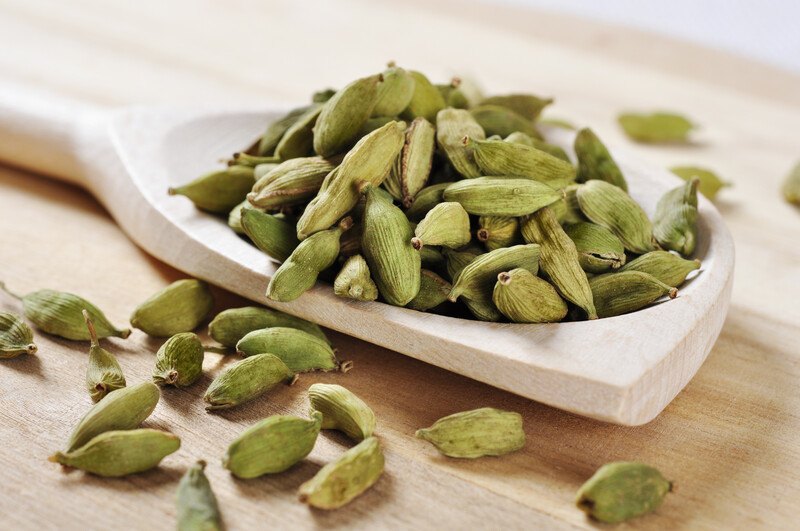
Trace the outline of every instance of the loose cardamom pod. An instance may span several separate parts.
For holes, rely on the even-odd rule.
[[[439,419],[430,428],[417,430],[415,436],[431,443],[443,454],[450,457],[472,459],[485,456],[499,456],[519,450],[525,446],[525,435],[522,425],[522,417],[517,413],[491,408],[482,408],[453,414]]]
[[[251,167],[236,165],[221,170],[208,173],[184,185],[177,187],[171,187],[167,190],[169,195],[183,195],[190,199],[197,208],[214,213],[227,214],[247,197],[255,182],[254,169]]]
[[[672,482],[666,480],[658,470],[645,464],[634,462],[614,462],[602,466],[578,491],[575,504],[593,519],[606,523],[618,523],[653,511],[659,507],[668,493],[673,489]]]
[[[463,143],[463,139],[467,137],[477,140],[486,139],[483,129],[469,112],[465,110],[448,108],[438,112],[436,120],[436,139],[440,149],[458,173],[467,178],[481,177],[481,171],[473,157],[473,147]]]
[[[86,377],[86,386],[93,402],[97,402],[111,392],[126,386],[126,381],[119,363],[111,353],[100,347],[94,326],[87,311],[82,311],[91,340]]]
[[[35,354],[38,350],[33,340],[33,334],[31,330],[25,322],[20,317],[13,313],[0,311],[0,359],[6,359],[13,358],[22,354]]]
[[[573,131],[578,129],[574,124],[567,120],[559,118],[550,117],[546,117],[538,120],[539,124]]]
[[[539,245],[531,244],[498,249],[478,256],[468,263],[454,279],[453,287],[448,297],[450,301],[455,302],[457,298],[462,296],[468,299],[487,300],[491,301],[492,294],[498,275],[503,272],[516,268],[525,268],[533,274],[538,273],[540,249]]]
[[[418,293],[405,307],[419,311],[427,311],[436,307],[442,304],[448,300],[448,296],[452,288],[451,284],[432,271],[425,269],[421,269],[421,276],[420,289]]]
[[[406,209],[405,213],[409,220],[415,221],[421,219],[435,206],[443,201],[443,192],[452,183],[448,182],[444,182],[425,187],[416,194],[410,206]]]
[[[468,147],[472,147],[475,162],[484,175],[512,176],[529,178],[549,185],[554,188],[562,188],[575,180],[576,171],[572,164],[539,149],[522,144],[506,142],[502,140],[477,140],[466,136],[464,142]]]
[[[22,302],[25,317],[41,330],[47,333],[71,340],[91,340],[82,312],[86,308],[95,326],[98,338],[114,337],[127,338],[130,334],[130,329],[118,329],[111,324],[101,310],[88,301],[74,294],[46,289],[33,292],[23,296],[16,295],[7,289],[4,283],[0,282],[0,288]]]
[[[435,145],[435,128],[425,118],[416,118],[410,125],[405,134],[405,143],[401,152],[393,164],[390,174],[384,182],[384,186],[391,195],[405,206],[411,205],[415,196],[427,183],[430,173]]]
[[[313,143],[314,151],[319,155],[325,157],[343,152],[356,142],[358,133],[373,111],[378,98],[378,85],[382,78],[380,74],[356,80],[337,92],[324,104],[314,129]]]
[[[503,141],[512,143],[521,144],[543,151],[559,159],[571,164],[571,160],[565,151],[560,147],[532,137],[522,132],[514,132],[506,137]]]
[[[519,227],[519,222],[516,217],[498,216],[481,216],[479,219],[479,228],[476,233],[476,238],[485,245],[486,249],[490,251],[504,247],[508,247],[522,243],[522,239]]]
[[[730,182],[721,180],[713,171],[704,168],[689,166],[676,166],[669,168],[670,171],[681,178],[686,181],[696,178],[699,180],[698,191],[707,198],[713,201],[721,188],[732,186]]]
[[[271,170],[255,183],[251,192],[247,194],[247,200],[253,205],[262,209],[271,209],[304,203],[315,195],[319,190],[326,176],[335,168],[339,158],[326,159],[321,157],[302,157],[285,161]]]
[[[619,187],[624,191],[628,190],[626,181],[620,169],[605,146],[592,130],[587,127],[579,131],[574,142],[574,147],[578,162],[578,169],[577,182],[584,182],[594,179],[602,180]]]
[[[221,312],[212,320],[208,327],[209,335],[216,341],[226,347],[232,348],[247,334],[255,330],[274,327],[285,327],[298,329],[304,331],[325,341],[329,342],[321,328],[312,322],[270,308],[252,307],[247,307],[228,309]]]
[[[609,230],[599,225],[585,222],[581,222],[565,226],[564,230],[573,242],[578,252],[579,262],[584,271],[591,273],[603,273],[613,269],[619,269],[626,261],[625,251],[622,242]]]
[[[626,272],[611,273],[594,277],[589,282],[592,292],[598,316],[602,318],[616,316],[640,310],[662,297],[667,296],[673,300],[677,295],[678,290],[662,282],[649,274],[637,271],[624,271]]]
[[[377,88],[377,95],[375,104],[372,113],[372,117],[389,116],[397,116],[408,106],[412,99],[415,91],[415,82],[413,77],[405,70],[397,66],[391,62],[382,74],[382,79]]]
[[[500,273],[493,292],[493,302],[500,311],[514,323],[544,323],[561,321],[566,315],[568,308],[553,286],[524,269],[518,268],[507,272]]]
[[[646,143],[689,143],[689,134],[696,126],[688,119],[678,114],[666,112],[656,112],[651,114],[627,113],[620,114],[617,120],[627,136],[634,141]]]
[[[278,262],[286,261],[299,244],[294,225],[281,218],[253,208],[243,210],[241,220],[243,230],[257,248]]]
[[[418,117],[422,117],[431,122],[435,122],[437,113],[447,105],[444,99],[436,87],[430,82],[426,76],[419,72],[415,71],[409,71],[409,73],[414,80],[415,86],[413,95],[408,105],[401,115],[401,117],[408,120],[412,120]]]
[[[524,117],[509,109],[499,105],[489,104],[482,104],[472,108],[471,107],[470,112],[483,129],[487,137],[497,135],[501,137],[505,137],[515,132],[521,132],[533,137],[541,140],[542,136],[538,131],[533,121]]]
[[[371,277],[368,265],[365,259],[359,254],[348,258],[337,275],[334,282],[334,293],[339,296],[364,301],[373,301],[377,299],[378,295],[378,289]]]
[[[187,332],[177,334],[169,338],[159,349],[156,354],[156,362],[152,380],[159,385],[174,385],[178,387],[188,387],[197,381],[202,374],[202,367],[204,356],[204,348],[199,338],[194,333]]]
[[[416,227],[411,242],[414,248],[418,250],[425,245],[443,246],[451,248],[459,248],[469,243],[471,236],[469,215],[458,202],[442,202],[431,209]]]
[[[325,340],[298,329],[283,327],[273,327],[251,332],[244,336],[236,345],[237,352],[246,357],[265,353],[269,353],[279,358],[293,373],[299,373],[313,371],[330,371],[340,367],[333,350]]]
[[[211,383],[204,396],[207,411],[230,408],[259,397],[281,382],[292,383],[296,377],[283,361],[274,355],[265,353],[251,356],[227,366]]]
[[[482,216],[505,216],[516,217],[532,213],[560,199],[562,194],[546,184],[526,178],[492,177],[480,177],[456,182],[446,188],[443,195],[444,200],[450,202],[458,202],[470,214]]]
[[[511,94],[507,95],[489,97],[481,101],[481,105],[495,105],[504,107],[531,121],[536,121],[544,108],[553,103],[553,98],[543,98],[528,94]]]
[[[366,403],[349,390],[339,385],[317,383],[309,386],[308,393],[311,406],[311,415],[316,411],[322,414],[321,429],[334,429],[342,432],[355,441],[361,441],[371,436],[375,430],[376,422],[375,414]]]
[[[180,448],[180,438],[170,433],[152,429],[131,429],[133,430],[109,431],[99,434],[81,447],[67,453],[57,452],[48,459],[53,462],[66,466],[81,469],[87,472],[104,477],[120,477],[146,471],[158,466],[162,459]]]
[[[288,128],[277,145],[274,151],[274,156],[283,161],[291,159],[310,155],[313,149],[313,129],[322,109],[322,104],[313,104],[308,111],[299,117],[297,121]]]
[[[283,472],[302,460],[312,451],[322,424],[322,414],[312,412],[310,420],[286,415],[274,415],[264,419],[242,432],[230,445],[223,459],[223,466],[235,476],[242,479],[250,479],[264,475]]]
[[[676,288],[680,286],[691,272],[700,268],[701,264],[700,260],[687,260],[674,253],[666,251],[653,251],[640,256],[623,266],[619,272],[632,271],[638,271],[649,274],[665,284]]]
[[[130,319],[131,325],[154,337],[169,337],[176,334],[193,330],[199,326],[201,322],[207,318],[213,308],[214,299],[208,286],[205,282],[193,279],[183,279],[174,282],[153,295],[137,307]]]
[[[800,162],[793,169],[787,177],[783,185],[782,190],[785,200],[791,204],[800,205]]]
[[[177,525],[178,531],[222,531],[224,527],[217,501],[209,481],[204,472],[206,461],[199,460],[196,464],[189,468],[179,482],[176,497]]]
[[[666,193],[657,204],[653,224],[653,234],[658,242],[663,248],[675,251],[685,256],[691,255],[694,251],[697,240],[697,223],[698,213],[697,188],[699,183],[699,179],[691,179],[684,184]]]
[[[299,500],[315,508],[328,510],[342,507],[360,495],[377,482],[383,472],[384,464],[384,458],[378,440],[374,437],[368,437],[354,447],[345,452],[336,460],[327,464],[310,480],[302,484],[299,489]]]
[[[271,123],[261,138],[256,153],[260,156],[271,156],[286,131],[306,112],[312,107],[310,106],[305,106],[292,110],[281,118]]]

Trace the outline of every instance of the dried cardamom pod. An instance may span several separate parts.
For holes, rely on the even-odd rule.
[[[421,269],[421,276],[420,289],[418,293],[405,307],[419,311],[426,311],[434,308],[442,304],[448,300],[448,296],[452,288],[451,284],[432,271],[425,269]]]
[[[152,429],[131,429],[133,430],[107,431],[96,436],[81,447],[67,453],[57,452],[48,459],[53,462],[66,466],[81,469],[87,472],[104,477],[120,477],[146,471],[158,466],[162,459],[180,448],[181,439],[170,433]]]
[[[699,179],[693,178],[682,185],[666,193],[657,204],[653,224],[653,234],[658,242],[663,248],[675,251],[685,256],[691,255],[694,251],[697,240],[697,223],[698,213],[697,188],[699,183]]]
[[[608,229],[621,240],[626,249],[637,254],[642,254],[657,249],[652,240],[653,227],[644,210],[623,190],[618,187],[604,181],[596,180],[591,180],[577,188],[576,194],[578,203],[583,214],[591,221]]]
[[[311,154],[313,149],[313,129],[322,109],[322,104],[314,104],[288,128],[277,145],[274,151],[274,156],[283,161],[300,157],[305,157]]]
[[[459,248],[469,243],[471,236],[469,215],[458,202],[443,202],[433,207],[418,224],[414,232],[415,236],[411,240],[412,246],[419,251],[424,245],[444,246],[451,248]]]
[[[363,257],[359,254],[348,258],[337,275],[334,282],[334,293],[339,296],[364,301],[373,301],[377,299],[378,295],[378,289],[371,277],[368,265]]]
[[[216,341],[226,347],[235,347],[240,340],[251,331],[274,327],[285,327],[298,329],[304,331],[325,341],[329,342],[321,328],[312,322],[270,308],[252,307],[247,307],[228,309],[221,312],[211,321],[208,328],[210,336]]]
[[[492,292],[498,276],[502,272],[517,268],[525,268],[535,275],[538,271],[540,250],[539,245],[531,244],[498,249],[478,256],[468,263],[454,279],[453,286],[448,298],[453,302],[462,296],[468,299],[487,300],[491,301]]]
[[[176,497],[177,525],[178,531],[223,531],[224,527],[217,501],[209,481],[204,472],[206,461],[199,460],[196,464],[189,468],[179,482]]]
[[[285,161],[271,170],[255,183],[251,192],[247,194],[247,200],[253,205],[262,209],[270,209],[304,203],[318,192],[324,179],[336,166],[341,159],[337,158],[326,159],[321,157],[301,157]]]
[[[206,319],[213,309],[214,299],[209,287],[205,282],[193,279],[183,279],[174,282],[150,297],[136,308],[130,319],[131,325],[154,337],[169,337],[178,333],[191,331],[198,327],[202,321]]]
[[[473,157],[473,147],[463,144],[463,138],[467,137],[477,140],[483,140],[485,136],[483,129],[468,111],[459,109],[447,108],[438,112],[436,120],[436,139],[440,149],[458,173],[467,178],[481,177],[481,172]]]
[[[501,320],[503,316],[496,308],[491,299],[491,292],[488,290],[473,291],[472,298],[462,297],[462,300],[472,314],[478,319],[484,321],[497,322]],[[447,273],[451,280],[455,280],[464,268],[476,258],[482,254],[478,251],[469,249],[460,251],[455,251],[448,249],[444,249]]]
[[[665,284],[676,288],[680,286],[691,272],[699,269],[701,265],[700,260],[688,260],[681,257],[677,254],[666,251],[653,251],[640,256],[623,266],[619,272],[632,271],[638,271],[649,274]]]
[[[308,205],[297,224],[297,236],[302,240],[314,233],[330,228],[339,219],[354,208],[359,200],[358,186],[363,181],[377,187],[384,181],[404,143],[405,124],[401,122],[391,122],[360,139],[345,157],[340,166],[326,176],[319,193]]]
[[[277,167],[281,165],[281,163],[276,162],[274,163],[263,163],[258,165],[254,167],[254,177],[256,181],[255,187],[261,179]]]
[[[250,479],[264,475],[283,472],[302,460],[312,451],[321,428],[323,415],[317,412],[312,412],[310,420],[297,417],[284,415],[274,415],[264,419],[242,432],[230,445],[223,459],[223,467],[227,469],[235,476],[242,479]]]
[[[538,131],[533,121],[520,115],[513,111],[503,106],[491,104],[482,104],[478,106],[471,108],[470,112],[483,129],[487,137],[497,135],[501,137],[505,137],[515,132],[521,132],[533,137],[541,140],[542,136]]]
[[[406,216],[411,220],[420,220],[435,206],[443,201],[443,192],[452,182],[444,182],[425,187],[417,193],[412,202],[405,212]]]
[[[603,273],[613,269],[619,269],[626,261],[625,251],[622,242],[609,230],[599,225],[585,222],[581,222],[565,226],[564,230],[573,242],[578,252],[579,262],[584,271],[591,273]]]
[[[67,444],[67,453],[71,452],[81,447],[98,435],[105,432],[115,430],[128,430],[136,428],[150,415],[155,408],[160,397],[160,392],[157,386],[151,382],[145,382],[127,387],[110,392],[87,412],[74,429]]]
[[[506,95],[489,97],[481,101],[481,105],[497,105],[509,109],[522,117],[532,121],[536,121],[544,108],[554,102],[553,98],[542,98],[529,94],[512,94]]]
[[[508,247],[522,243],[522,239],[519,227],[519,222],[516,217],[496,216],[481,216],[479,219],[479,228],[476,233],[476,238],[485,245],[486,249],[490,251],[504,247]]]
[[[227,214],[247,197],[255,182],[254,169],[246,166],[234,165],[221,170],[208,173],[184,185],[177,187],[171,187],[167,190],[169,195],[183,195],[190,199],[197,208],[214,213]]]
[[[330,99],[335,95],[337,91],[331,88],[327,88],[329,89],[324,89],[316,92],[312,94],[312,103],[324,103]]]
[[[430,246],[420,248],[420,254],[422,266],[435,270],[446,267],[446,262],[444,256],[439,248]]]
[[[243,230],[257,248],[278,262],[286,261],[299,244],[294,225],[277,216],[253,208],[243,210],[241,222]]]
[[[563,188],[564,197],[558,201],[553,203],[549,206],[554,213],[561,224],[573,224],[587,221],[580,208],[577,199],[577,190],[580,185],[574,184]]]
[[[671,172],[686,181],[696,178],[699,180],[698,191],[708,199],[713,201],[721,188],[732,186],[730,182],[721,180],[713,171],[704,168],[689,166],[677,166],[669,168]]]
[[[324,104],[314,129],[313,144],[314,150],[318,155],[326,157],[340,153],[346,150],[356,142],[358,133],[373,111],[378,98],[378,85],[382,79],[381,74],[357,79],[337,92]]]
[[[415,82],[413,77],[405,70],[397,66],[393,63],[389,63],[386,70],[382,73],[382,79],[377,88],[377,98],[372,113],[372,117],[389,116],[396,116],[403,112],[408,106],[415,92]]]
[[[300,501],[318,509],[337,509],[347,504],[375,484],[382,474],[384,466],[384,459],[378,440],[374,437],[368,437],[354,447],[348,450],[337,459],[320,469],[312,479],[302,484],[299,489],[299,497]]]
[[[13,358],[22,354],[35,354],[38,350],[33,340],[33,334],[31,330],[25,322],[20,317],[13,313],[0,311],[0,359],[6,359]]]
[[[405,306],[416,296],[420,288],[420,280],[421,258],[419,252],[411,244],[412,232],[410,224],[401,210],[392,204],[388,198],[380,194],[376,188],[369,185],[363,188],[367,198],[364,216],[364,230],[362,242],[362,250],[380,294],[390,305]]]
[[[415,71],[409,71],[409,73],[414,80],[415,86],[413,95],[406,109],[402,112],[401,117],[408,120],[414,119],[421,116],[430,122],[435,122],[437,113],[446,106],[446,102],[437,88],[430,82],[426,76],[419,72]]]
[[[559,322],[566,316],[568,308],[553,286],[524,269],[518,268],[507,272],[500,273],[493,292],[493,302],[500,311],[514,323],[538,323]]]
[[[81,297],[74,294],[45,289],[33,292],[23,296],[17,295],[7,289],[4,283],[0,281],[0,288],[23,303],[24,316],[36,326],[46,333],[54,335],[71,340],[91,340],[82,312],[86,308],[95,326],[98,338],[114,337],[127,338],[130,334],[130,329],[118,329],[112,325],[100,309]]]
[[[618,523],[653,511],[659,507],[668,493],[672,490],[673,484],[665,479],[658,470],[645,464],[634,462],[614,462],[602,466],[578,491],[575,504],[593,519],[606,523]]]
[[[681,115],[668,112],[656,112],[651,114],[627,113],[620,114],[617,120],[627,136],[634,141],[646,143],[689,143],[689,134],[696,126],[688,119]]]
[[[397,116],[381,116],[370,118],[366,121],[359,133],[358,137],[360,138],[367,135],[393,121],[397,121],[398,120]]]
[[[156,362],[152,380],[159,385],[174,385],[178,387],[188,387],[197,381],[202,374],[202,367],[204,356],[204,348],[198,336],[190,332],[183,332],[170,337],[159,349],[156,354]]]
[[[512,176],[529,178],[549,185],[555,188],[562,188],[575,180],[576,171],[572,164],[539,149],[522,144],[506,142],[502,140],[478,140],[465,136],[464,142],[468,147],[472,147],[474,159],[483,175]]]
[[[525,435],[522,424],[522,417],[517,413],[491,408],[482,408],[453,414],[439,419],[429,428],[416,430],[415,436],[431,443],[443,454],[450,457],[472,459],[485,456],[499,456],[519,450],[525,446]]]
[[[601,180],[617,186],[627,192],[627,183],[620,169],[605,146],[592,130],[587,127],[579,131],[574,142],[574,147],[578,162],[578,169],[577,182],[584,182],[594,179]]]
[[[444,248],[443,252],[446,262],[447,273],[451,281],[454,281],[465,267],[477,257],[482,254],[480,251],[467,248],[464,250],[455,250]]]
[[[111,353],[100,347],[95,329],[87,310],[82,311],[91,340],[86,377],[86,386],[93,402],[97,402],[111,392],[126,386],[126,381],[119,363]]]
[[[273,155],[275,149],[287,130],[306,112],[312,107],[310,106],[304,106],[290,111],[281,118],[271,123],[261,138],[256,152],[260,156],[269,156]]]
[[[334,264],[339,253],[339,245],[341,234],[352,226],[352,218],[346,217],[336,227],[315,233],[308,238],[302,241],[275,273],[271,279],[267,288],[266,294],[270,299],[282,302],[288,302],[296,299],[306,291],[313,287],[320,273]]]
[[[782,190],[785,200],[791,204],[800,205],[800,162],[793,169],[787,177],[783,185]]]
[[[598,316],[602,318],[616,316],[640,310],[664,296],[668,296],[671,300],[677,296],[678,290],[662,282],[649,274],[638,271],[627,271],[601,275],[590,279],[589,284],[591,288]]]
[[[237,152],[233,154],[232,158],[227,161],[227,165],[230,167],[236,167],[234,166],[253,168],[253,176],[255,179],[255,168],[264,164],[273,164],[281,162],[279,158],[274,156],[263,157],[251,154],[247,151]]]
[[[435,129],[432,124],[423,118],[416,118],[406,131],[403,149],[393,165],[390,174],[384,182],[384,186],[391,195],[405,206],[411,205],[415,196],[426,184],[430,174],[435,145]]]
[[[229,214],[228,219],[228,226],[235,232],[240,235],[245,234],[244,230],[241,224],[241,219],[242,211],[247,208],[252,208],[252,205],[246,200],[245,200],[232,209]]]
[[[376,422],[375,414],[366,403],[349,390],[339,385],[317,383],[309,386],[308,393],[311,406],[310,414],[313,415],[315,411],[322,414],[321,429],[334,429],[342,432],[355,441],[361,441],[371,436],[375,430]]]
[[[271,354],[256,354],[228,366],[212,381],[203,398],[207,404],[206,411],[231,408],[258,397],[282,382],[292,383],[296,377],[281,359]]]
[[[340,365],[333,350],[325,340],[298,329],[285,327],[273,327],[251,332],[244,336],[236,345],[237,352],[246,357],[266,353],[270,353],[282,360],[292,372],[297,373],[313,371],[328,371],[338,369]]]
[[[443,195],[444,200],[450,202],[458,202],[470,214],[482,216],[505,216],[516,217],[534,212],[560,199],[562,194],[546,184],[526,178],[494,177],[480,177],[456,182],[446,188]]]
[[[522,132],[514,132],[506,137],[503,141],[512,143],[521,144],[543,151],[559,159],[571,164],[571,160],[565,151],[560,147],[532,137]]]
[[[538,120],[538,124],[545,125],[562,129],[571,130],[577,130],[574,124],[567,120],[559,118],[550,117],[546,117]]]

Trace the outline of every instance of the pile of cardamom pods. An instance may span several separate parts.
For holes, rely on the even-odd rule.
[[[484,97],[473,85],[456,79],[445,85],[433,85],[425,75],[390,64],[384,72],[356,80],[338,91],[326,90],[313,95],[312,104],[293,110],[272,124],[253,146],[233,156],[226,167],[169,191],[189,198],[202,210],[228,216],[230,226],[280,264],[265,291],[271,300],[286,302],[298,298],[321,278],[332,282],[335,295],[363,301],[381,300],[392,305],[482,320],[533,323],[602,318],[638,310],[665,296],[676,297],[677,288],[701,263],[690,259],[697,242],[697,178],[693,177],[661,198],[652,221],[627,192],[626,178],[600,139],[588,128],[576,132],[573,154],[545,141],[539,130],[539,114],[553,100],[525,94]]]

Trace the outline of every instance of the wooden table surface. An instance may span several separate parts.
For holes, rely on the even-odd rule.
[[[221,415],[205,413],[200,397],[209,381],[229,360],[209,353],[202,382],[185,390],[167,389],[148,425],[172,430],[183,439],[182,448],[154,471],[124,479],[99,479],[46,462],[47,455],[62,447],[72,427],[90,405],[83,383],[88,345],[36,334],[39,355],[0,362],[0,529],[171,529],[174,525],[173,493],[180,476],[195,459],[204,458],[229,529],[337,527],[447,529],[584,528],[593,526],[573,504],[574,491],[605,461],[640,460],[659,467],[679,487],[656,513],[621,526],[648,529],[744,529],[793,527],[800,507],[800,211],[781,201],[779,184],[800,154],[800,78],[762,65],[655,36],[551,14],[454,2],[335,2],[191,1],[1,0],[0,11],[0,78],[107,105],[158,103],[264,107],[266,102],[300,103],[312,91],[381,69],[389,58],[442,80],[455,73],[474,76],[491,91],[525,90],[558,97],[548,114],[591,125],[609,144],[628,144],[613,121],[621,109],[675,109],[701,123],[696,145],[685,147],[630,147],[657,165],[707,164],[735,184],[717,202],[737,242],[737,264],[731,311],[717,344],[694,380],[655,421],[637,428],[618,427],[580,418],[509,394],[340,334],[331,334],[342,358],[355,361],[355,370],[344,375],[305,375],[298,384]],[[19,293],[47,287],[80,293],[103,308],[115,323],[124,323],[136,304],[181,274],[136,249],[93,198],[80,190],[7,167],[0,170],[0,278]],[[315,381],[342,382],[375,408],[387,459],[386,472],[375,488],[346,508],[330,513],[313,511],[296,501],[296,487],[347,446],[346,439],[325,432],[307,460],[284,474],[247,481],[234,480],[219,464],[227,444],[245,427],[272,413],[306,414],[305,389]],[[528,440],[525,450],[500,458],[463,461],[439,457],[430,445],[413,438],[414,430],[454,411],[492,405],[522,413]],[[137,331],[127,341],[108,340],[131,383],[149,378],[158,343]],[[245,304],[227,293],[217,292],[219,309]],[[3,295],[0,308],[19,311],[18,303]]]

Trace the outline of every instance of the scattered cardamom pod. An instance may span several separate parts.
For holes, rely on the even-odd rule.
[[[393,165],[390,174],[383,183],[384,188],[405,206],[410,206],[416,195],[427,183],[430,173],[435,147],[435,127],[422,117],[413,120],[411,124],[405,133],[405,143],[402,150]]]
[[[484,176],[511,176],[528,178],[549,185],[554,188],[560,189],[574,181],[576,176],[576,171],[570,162],[565,161],[539,149],[522,144],[506,142],[502,140],[477,140],[466,136],[463,140],[466,146],[473,148],[474,160]]]
[[[533,137],[541,140],[542,138],[533,121],[516,113],[512,110],[500,105],[482,103],[481,105],[471,108],[470,112],[483,129],[487,137],[497,135],[501,137],[505,137],[515,132],[521,132]]]
[[[183,195],[190,199],[199,209],[214,213],[227,214],[247,197],[255,182],[254,171],[252,167],[236,165],[228,167],[222,170],[211,172],[197,179],[179,187],[171,187],[167,190],[169,195]]]
[[[241,219],[242,229],[257,248],[278,262],[286,261],[299,244],[294,225],[279,217],[253,208],[243,210]]]
[[[173,385],[177,387],[188,387],[197,381],[202,376],[202,367],[204,356],[204,348],[198,336],[190,332],[184,332],[172,336],[160,347],[156,354],[156,362],[152,380],[159,385]]]
[[[212,381],[203,398],[207,404],[206,411],[230,408],[254,399],[260,396],[282,382],[292,383],[296,377],[281,359],[271,354],[265,353],[250,356],[228,366]]]
[[[582,183],[594,179],[598,179],[614,185],[627,192],[627,183],[620,169],[605,146],[592,130],[587,127],[579,131],[574,142],[574,147],[578,162],[578,170],[577,181]]]
[[[178,333],[191,331],[197,328],[208,316],[213,309],[214,299],[208,286],[205,282],[193,279],[183,279],[174,282],[153,295],[137,307],[130,319],[131,325],[154,337],[169,337]]]
[[[342,432],[355,441],[361,441],[371,436],[375,430],[376,420],[374,412],[362,400],[349,390],[339,385],[317,383],[309,386],[308,393],[311,406],[311,415],[316,411],[322,414],[321,429],[334,429]]]
[[[547,282],[524,269],[519,268],[500,273],[493,292],[493,302],[503,315],[513,322],[518,323],[544,323],[561,321],[566,315],[568,310],[567,305],[561,298],[555,288]]]
[[[284,327],[273,327],[251,332],[244,336],[236,345],[237,352],[246,357],[260,354],[269,353],[279,358],[293,373],[299,373],[313,371],[331,371],[339,368],[339,363],[332,348],[327,341],[299,329]]]
[[[378,295],[378,289],[370,275],[369,267],[365,259],[359,253],[348,258],[337,275],[334,282],[334,293],[339,296],[364,301],[373,301],[377,299]]]
[[[382,79],[382,75],[375,75],[356,80],[334,94],[323,106],[320,114],[316,121],[313,138],[313,149],[319,155],[325,157],[341,153],[358,141],[357,136],[363,125],[372,113],[378,98],[378,85]]]
[[[525,435],[522,425],[522,417],[517,413],[491,408],[482,408],[453,414],[439,419],[429,428],[417,430],[415,436],[431,443],[443,454],[450,457],[471,459],[487,456],[499,456],[519,450],[525,446]]]
[[[686,181],[696,178],[699,180],[698,191],[708,199],[713,201],[720,189],[731,186],[730,182],[721,180],[713,171],[704,168],[689,166],[676,166],[670,168],[670,171],[681,178]]]
[[[578,261],[585,272],[597,274],[607,272],[613,269],[619,269],[626,261],[625,251],[622,242],[609,230],[602,226],[586,222],[578,222],[564,227],[565,232],[573,242],[578,252]]]
[[[405,307],[419,311],[427,311],[447,302],[449,294],[452,288],[451,284],[435,273],[426,269],[421,269],[421,276],[420,289],[418,293]]]
[[[477,240],[483,243],[488,251],[504,247],[508,247],[522,243],[522,239],[520,231],[518,218],[514,217],[500,216],[481,216],[478,221],[479,227],[476,233]]]
[[[201,460],[188,469],[179,482],[176,495],[177,527],[178,531],[222,531],[224,527],[217,501],[209,481],[204,472],[206,461]]]
[[[18,315],[8,312],[0,311],[0,359],[6,359],[13,358],[22,354],[35,354],[38,350],[33,340],[33,333],[26,323]]]
[[[82,311],[91,340],[86,377],[86,386],[93,402],[97,402],[111,392],[126,386],[126,381],[119,363],[111,353],[100,347],[94,326],[87,311]]]
[[[455,182],[446,188],[443,195],[444,200],[450,202],[458,202],[470,214],[482,216],[506,216],[515,217],[529,214],[557,201],[561,198],[562,194],[546,184],[526,178],[494,177],[479,177]]]
[[[375,104],[372,113],[372,117],[391,116],[396,116],[403,112],[408,106],[414,96],[415,88],[415,80],[408,72],[392,63],[390,63],[382,74],[382,79],[377,88],[377,95]]]
[[[621,272],[630,271],[637,271],[649,274],[665,284],[677,288],[683,283],[691,272],[697,270],[702,266],[700,260],[688,260],[681,257],[678,254],[666,251],[653,251],[638,257],[624,265],[619,271]]]
[[[417,225],[414,231],[415,235],[411,241],[413,247],[419,251],[424,245],[442,246],[452,248],[459,248],[469,243],[471,236],[469,215],[458,202],[442,202],[431,209]]]
[[[412,120],[419,117],[423,117],[430,122],[435,122],[437,113],[445,107],[446,103],[443,97],[439,91],[428,79],[424,74],[416,71],[408,71],[415,83],[415,87],[413,95],[408,105],[401,115],[402,118]]]
[[[697,240],[697,222],[698,214],[697,187],[699,183],[699,179],[691,179],[684,184],[666,193],[657,203],[653,226],[653,234],[659,244],[665,249],[675,251],[684,256],[690,256],[694,251]]]
[[[464,144],[463,139],[467,137],[477,140],[486,139],[482,128],[470,113],[466,110],[447,108],[438,112],[436,120],[436,138],[438,145],[457,172],[468,179],[481,176],[481,171],[473,157],[473,147]]]
[[[791,171],[783,185],[782,190],[785,200],[791,204],[800,205],[800,162]]]
[[[689,133],[697,127],[688,119],[681,115],[668,112],[656,112],[651,114],[629,113],[622,113],[617,120],[627,136],[634,141],[646,143],[689,143]]]
[[[597,276],[589,280],[598,316],[602,318],[616,316],[642,309],[664,296],[669,296],[672,300],[677,296],[678,290],[662,282],[649,274],[638,271],[626,271]]]
[[[210,322],[208,327],[209,335],[216,341],[226,347],[233,348],[246,335],[255,330],[274,327],[283,327],[299,329],[328,342],[327,338],[319,326],[309,321],[269,308],[251,306],[239,308],[228,309],[221,312]]]

